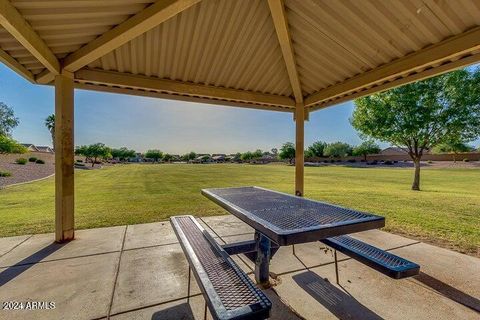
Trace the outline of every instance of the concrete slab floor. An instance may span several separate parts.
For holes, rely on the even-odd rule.
[[[223,216],[219,216],[203,217],[200,219],[204,222],[220,237],[232,235],[252,233],[254,232],[253,228],[252,228],[234,216],[232,215],[225,215]]]
[[[0,257],[4,255],[20,244],[25,241],[32,236],[30,235],[24,235],[22,236],[16,236],[10,237],[0,238]]]
[[[126,250],[138,248],[142,248],[161,245],[168,244],[179,243],[169,221],[164,221],[162,222],[132,225],[129,225],[127,229],[124,248]]]
[[[20,311],[0,310],[0,319],[99,319],[103,317],[114,319],[203,319],[203,299],[194,280],[190,284],[194,295],[186,305],[188,272],[186,260],[168,221],[157,223],[76,231],[77,239],[64,245],[52,245],[53,234],[0,238],[0,284],[0,301],[54,301],[56,308],[52,310]],[[271,270],[278,275],[273,289],[278,295],[266,290],[274,304],[272,319],[298,319],[297,314],[306,319],[406,319],[478,319],[479,313],[474,310],[480,306],[480,280],[477,276],[480,270],[480,259],[439,248],[381,231],[375,230],[352,235],[358,238],[421,264],[422,273],[413,279],[393,280],[351,259],[339,262],[341,286],[335,284],[335,272],[331,252],[324,253],[320,242],[295,246],[295,257],[292,247],[283,247],[271,261]],[[203,217],[202,225],[220,242],[229,243],[253,238],[253,230],[233,216]],[[243,270],[250,273],[253,265],[244,255],[233,257]],[[339,259],[347,258],[339,253]]]
[[[35,263],[41,261],[48,261],[75,257],[92,255],[101,253],[121,251],[121,248],[126,226],[113,227],[81,230],[75,232],[76,241],[74,241],[63,244],[54,243],[54,234],[42,234],[34,235],[19,245],[13,250],[6,254],[0,257],[0,267],[9,267],[7,266]]]
[[[55,308],[50,310],[0,310],[0,319],[91,319],[101,317],[108,313],[120,252],[106,254],[33,264],[0,269],[0,302],[10,301],[25,302],[31,301],[46,302],[55,302]]]
[[[113,298],[112,313],[117,313],[140,308],[164,302],[182,298],[187,296],[188,278],[188,263],[179,244],[173,244],[156,247],[146,248],[135,250],[124,251],[122,255],[116,287]],[[192,281],[192,294],[196,294],[200,292],[194,281]]]
[[[469,308],[462,305],[423,286],[418,285],[415,280],[410,279],[396,280],[389,278],[352,259],[339,263],[340,285],[335,283],[335,270],[329,265],[280,276],[280,283],[274,289],[293,309],[306,319],[439,319],[478,319],[478,313]]]
[[[115,320],[139,320],[143,319],[160,320],[204,320],[205,301],[202,295],[198,295],[190,298],[189,300],[185,299],[181,299],[171,302],[133,311],[111,316],[110,319]],[[269,289],[264,291],[271,301],[273,306],[270,319],[281,320],[302,320],[292,310],[282,302],[280,298],[272,289]],[[213,320],[211,314],[207,309],[207,315],[206,320]]]

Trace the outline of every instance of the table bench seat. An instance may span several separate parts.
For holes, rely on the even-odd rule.
[[[349,256],[370,267],[395,279],[400,279],[420,274],[419,273],[420,266],[417,264],[388,252],[351,237],[343,235],[329,238],[320,241],[328,246]]]
[[[271,303],[262,291],[257,288],[253,282],[238,266],[231,258],[192,216],[176,216],[171,218],[171,223],[189,263],[191,269],[203,294],[210,311],[214,319],[224,320],[233,319],[237,320],[244,319],[267,319],[270,313]]]

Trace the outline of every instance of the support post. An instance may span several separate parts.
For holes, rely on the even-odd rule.
[[[296,135],[295,152],[295,195],[298,196],[303,197],[304,193],[304,131],[305,111],[303,103],[297,103],[295,111]]]
[[[265,287],[269,285],[269,272],[270,252],[271,244],[269,239],[258,231],[256,231],[255,234],[256,248],[257,254],[255,262],[255,279],[258,285]]]
[[[74,87],[73,74],[65,71],[60,74],[55,76],[55,238],[56,242],[64,242],[74,239]]]

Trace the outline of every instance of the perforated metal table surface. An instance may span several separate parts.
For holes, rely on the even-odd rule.
[[[202,194],[216,203],[276,243],[281,246],[316,241],[330,237],[383,227],[385,223],[384,217],[349,209],[334,205],[295,196],[258,187],[238,187],[232,188],[202,189]]]

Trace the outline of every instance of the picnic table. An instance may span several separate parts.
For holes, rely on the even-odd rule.
[[[201,193],[256,230],[254,240],[225,246],[224,249],[231,254],[236,254],[251,251],[254,246],[255,253],[255,278],[258,284],[268,283],[269,278],[269,261],[271,257],[272,245],[276,247],[323,240],[332,237],[383,227],[385,223],[384,217],[345,208],[338,206],[291,195],[258,187],[240,187],[236,188],[225,188],[203,189]]]

